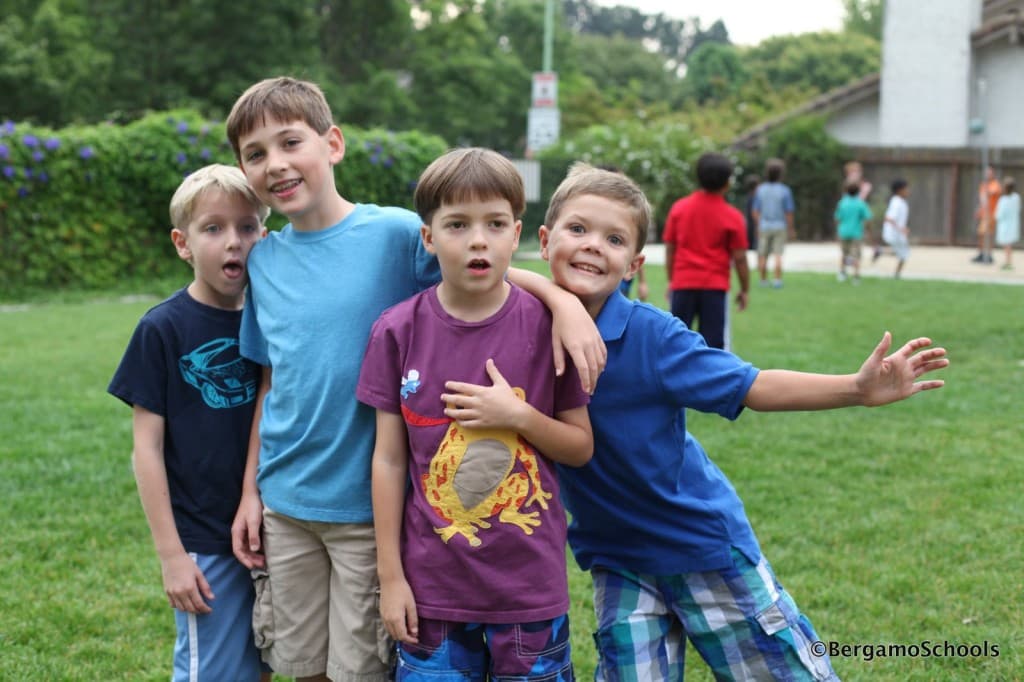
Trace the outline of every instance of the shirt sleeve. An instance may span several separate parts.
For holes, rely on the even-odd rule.
[[[786,185],[783,200],[783,207],[785,212],[790,213],[795,210],[795,204],[792,192],[790,188]]]
[[[166,361],[165,342],[156,325],[143,318],[135,329],[120,363],[108,387],[108,392],[131,406],[137,405],[161,416],[166,416],[166,391],[168,372]]]
[[[655,357],[655,369],[667,396],[680,407],[692,408],[702,412],[715,413],[729,419],[736,419],[743,410],[743,401],[759,371],[751,365],[729,352],[707,346],[700,334],[690,330],[676,317],[666,316]]]
[[[403,379],[401,375],[401,358],[397,341],[387,322],[386,317],[382,317],[375,322],[370,335],[363,361],[356,391],[356,398],[361,402],[377,409],[396,414],[401,412],[400,394]]]
[[[250,285],[246,291],[245,302],[240,326],[239,337],[240,354],[255,363],[265,367],[270,365],[267,342],[258,325],[256,309],[256,298],[253,289]]]

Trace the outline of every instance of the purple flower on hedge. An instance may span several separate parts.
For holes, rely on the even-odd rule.
[[[195,136],[190,136],[186,139],[190,145],[195,146],[197,143],[197,137]]]
[[[49,178],[48,174],[44,171],[40,171],[36,176],[36,180],[44,184],[48,182]]]
[[[19,187],[17,193],[19,197],[24,197],[30,194],[30,190],[26,187],[23,186]]]
[[[14,167],[10,165],[5,165],[2,171],[5,178],[12,179],[15,175],[16,171]]]
[[[22,141],[25,146],[31,148],[35,148],[38,144],[38,140],[35,136],[30,134],[27,134],[22,137]]]
[[[79,156],[84,160],[90,159],[94,157],[95,153],[91,146],[88,145],[81,148],[79,152]]]
[[[187,161],[187,155],[183,152],[178,152],[176,156],[176,160],[179,165],[184,165]]]
[[[186,121],[182,121],[177,124],[177,132],[182,134],[188,132],[189,126]]]
[[[376,165],[378,163],[379,159],[379,155],[375,153],[375,154],[370,157],[369,161],[372,165]]]
[[[30,180],[33,176],[33,172],[31,168],[24,168],[23,170],[23,174],[25,178]]]
[[[207,148],[203,148],[199,153],[199,157],[204,161],[209,159],[211,155],[211,151]]]
[[[384,159],[383,165],[385,168],[389,168],[393,165],[394,161],[393,157],[388,156],[385,160]]]
[[[8,119],[4,123],[2,128],[3,134],[13,134],[15,131],[15,126],[14,122]]]
[[[6,160],[9,159],[9,150],[8,146],[4,144],[0,144],[0,159]]]
[[[45,159],[45,155],[41,150],[36,150],[32,155],[33,160],[37,162],[41,162]]]
[[[60,139],[52,137],[45,140],[44,147],[48,150],[52,151],[57,150],[60,146]]]
[[[209,134],[211,128],[209,124],[205,124],[200,128],[200,133],[205,136],[205,135]]]

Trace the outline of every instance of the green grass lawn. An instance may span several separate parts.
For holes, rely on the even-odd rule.
[[[1024,458],[1021,454],[1024,371],[1023,289],[1009,286],[867,279],[856,288],[825,275],[791,274],[781,291],[754,289],[750,310],[732,318],[735,350],[757,366],[842,373],[855,371],[887,328],[900,344],[912,335],[928,335],[948,349],[953,365],[941,373],[948,386],[894,406],[820,413],[745,414],[735,423],[691,412],[689,426],[737,488],[774,569],[826,641],[860,645],[942,643],[998,646],[999,657],[837,657],[832,663],[844,680],[1012,680],[1024,678],[1024,572],[1022,564]],[[0,308],[0,680],[166,680],[174,628],[161,588],[159,567],[136,494],[130,466],[130,410],[104,391],[138,317],[155,302],[67,296],[35,297],[29,305]],[[590,679],[594,661],[589,579],[570,560],[575,656],[579,678]],[[664,305],[664,269],[652,266],[647,272],[655,302]],[[689,680],[711,680],[691,649]]]

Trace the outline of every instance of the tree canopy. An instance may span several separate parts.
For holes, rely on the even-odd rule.
[[[152,111],[187,106],[221,119],[241,92],[256,80],[284,73],[318,81],[326,93],[339,123],[421,130],[441,136],[453,144],[480,144],[520,154],[524,146],[531,74],[542,69],[544,6],[543,0],[296,0],[287,4],[271,0],[182,2],[175,0],[0,0],[0,119],[23,120],[51,127],[103,121],[127,122]],[[696,19],[684,20],[622,6],[609,7],[592,0],[560,0],[554,31],[553,67],[558,73],[563,137],[600,123],[661,119],[679,124],[718,120],[715,136],[724,140],[761,116],[797,105],[795,100],[845,83],[878,68],[881,0],[846,0],[846,33],[776,37],[750,49],[731,46],[727,28],[720,20],[706,28]]]

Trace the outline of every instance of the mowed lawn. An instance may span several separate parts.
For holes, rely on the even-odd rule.
[[[857,288],[824,275],[791,274],[783,291],[754,289],[750,310],[733,316],[734,344],[740,355],[758,366],[841,373],[854,372],[887,329],[898,343],[925,334],[948,349],[953,366],[941,372],[947,387],[886,408],[813,413],[745,414],[736,422],[690,413],[690,428],[738,489],[766,553],[782,581],[814,623],[823,640],[862,649],[832,661],[845,680],[1024,680],[1024,454],[1024,288],[1009,286],[867,279]],[[123,301],[113,292],[106,296],[38,297],[28,306],[7,305],[0,311],[0,680],[159,680],[168,678],[174,624],[162,593],[160,572],[132,478],[130,409],[104,392],[136,321],[157,299]],[[575,657],[579,678],[591,679],[594,662],[589,578],[570,561]],[[649,267],[654,303],[664,305],[663,268]],[[712,679],[691,649],[688,680]]]

